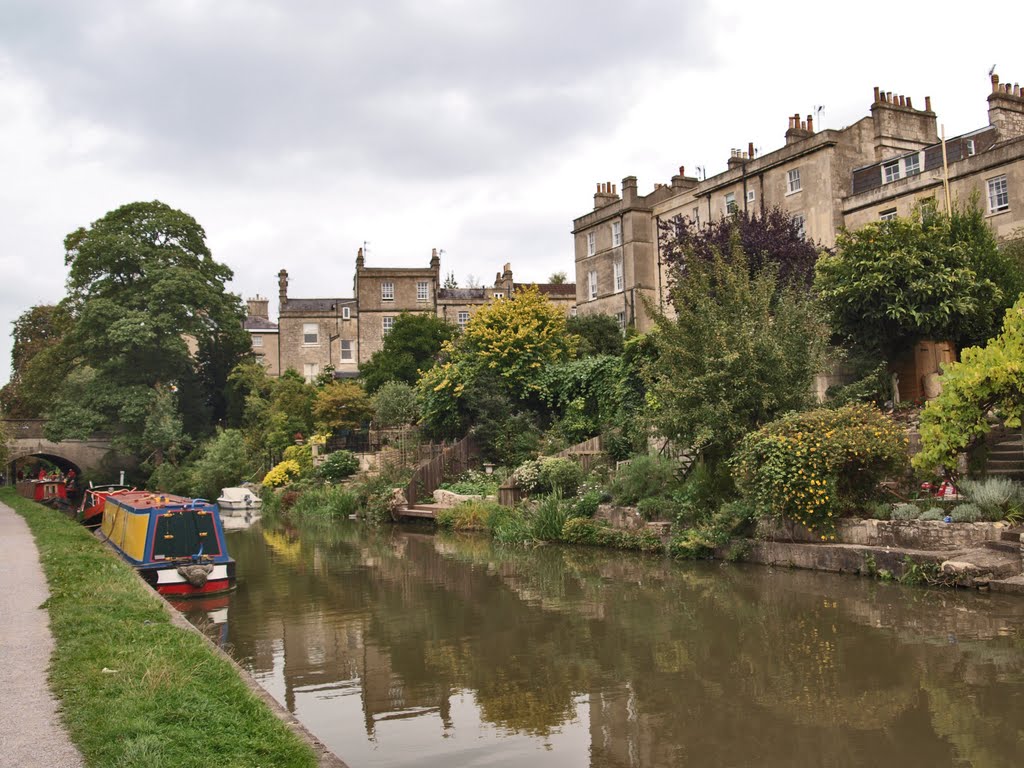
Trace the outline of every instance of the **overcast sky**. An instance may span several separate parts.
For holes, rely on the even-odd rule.
[[[509,261],[518,279],[543,281],[554,271],[573,272],[571,220],[591,209],[594,184],[636,174],[642,194],[670,178],[680,165],[722,172],[732,146],[773,151],[783,143],[788,115],[824,106],[817,126],[836,129],[868,114],[874,86],[911,96],[919,106],[929,94],[949,137],[987,124],[988,70],[995,64],[1004,81],[1024,81],[1024,4],[860,3],[552,0],[0,0],[0,384],[8,377],[11,322],[28,306],[60,300],[65,277],[63,237],[126,202],[158,199],[193,215],[205,229],[215,258],[233,267],[235,293],[269,295],[276,313],[276,271],[288,269],[292,297],[351,296],[355,251],[366,240],[369,266],[427,265],[432,247],[443,249],[442,271],[489,281]]]

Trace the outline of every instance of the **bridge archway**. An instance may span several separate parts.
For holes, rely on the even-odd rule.
[[[76,476],[82,476],[82,467],[75,462],[63,456],[49,452],[36,452],[34,453],[24,453],[12,458],[9,462],[6,473],[9,483],[16,479],[18,470],[23,470],[24,478],[29,480],[33,477],[25,467],[33,466],[32,459],[41,459],[58,468],[62,474],[67,475],[69,471],[73,469]]]

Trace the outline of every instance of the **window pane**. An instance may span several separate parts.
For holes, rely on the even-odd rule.
[[[384,282],[381,286],[381,296],[383,300],[394,300],[394,282]]]
[[[428,283],[425,281],[421,281],[417,283],[417,300],[424,301],[428,299]]]
[[[341,340],[341,360],[352,360],[352,344],[351,340]]]
[[[991,212],[1003,211],[1008,209],[1008,191],[1007,180],[1005,176],[1001,176],[988,181],[989,208]]]
[[[801,184],[800,169],[793,169],[788,172],[788,192],[793,193],[801,190]]]
[[[303,324],[303,344],[318,344],[318,339],[319,328],[318,324],[312,323]]]
[[[900,178],[899,160],[883,165],[884,179],[884,183],[890,183]]]

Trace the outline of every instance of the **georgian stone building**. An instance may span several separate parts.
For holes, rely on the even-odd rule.
[[[946,163],[930,97],[919,110],[910,98],[875,88],[869,115],[844,128],[815,131],[812,115],[790,114],[783,147],[757,155],[751,142],[746,150],[733,150],[724,172],[702,180],[686,175],[682,166],[669,184],[657,184],[649,194],[639,195],[635,176],[623,178],[621,197],[613,183],[598,183],[593,210],[574,220],[573,230],[578,313],[606,313],[645,332],[652,325],[640,298],[645,296],[656,306],[667,307],[668,272],[658,243],[659,225],[680,215],[700,224],[743,210],[759,211],[778,206],[792,215],[806,237],[830,247],[839,231],[895,215],[907,215],[919,203],[945,205],[947,185],[951,203],[965,203],[975,195],[999,238],[1011,237],[1024,223],[1024,97],[1019,86],[1001,85],[994,75],[989,103],[989,126],[945,142]]]
[[[288,271],[279,271],[279,319],[277,325],[268,320],[268,300],[258,297],[249,301],[249,314],[244,324],[252,336],[254,352],[274,377],[290,367],[309,380],[332,368],[336,378],[357,377],[359,364],[365,362],[382,347],[384,337],[402,313],[434,315],[462,328],[479,308],[491,301],[503,299],[530,285],[534,285],[569,316],[575,312],[576,288],[573,284],[533,284],[515,283],[510,263],[497,275],[493,287],[445,288],[440,286],[440,258],[435,248],[426,268],[367,267],[363,250],[358,249],[353,287],[354,298],[295,298],[288,295]]]

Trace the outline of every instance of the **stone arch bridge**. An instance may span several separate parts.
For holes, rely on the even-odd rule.
[[[2,470],[11,481],[15,476],[17,463],[23,459],[33,457],[46,459],[59,467],[65,472],[73,467],[78,475],[95,473],[107,470],[112,472],[129,464],[134,465],[135,461],[116,452],[108,435],[96,434],[84,440],[67,440],[56,442],[46,439],[44,435],[45,419],[3,419],[3,425],[9,438],[9,453],[7,465]]]

